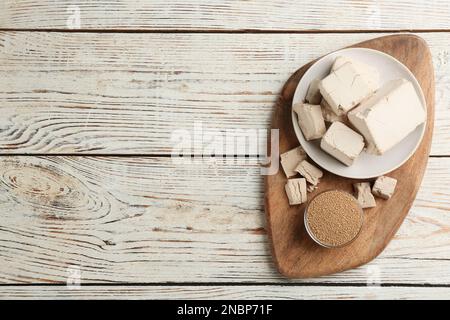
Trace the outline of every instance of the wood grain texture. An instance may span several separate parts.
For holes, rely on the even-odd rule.
[[[81,269],[81,283],[116,283],[215,282],[232,283],[290,282],[279,275],[273,265],[265,230],[263,200],[263,179],[256,161],[247,159],[204,161],[195,158],[190,164],[173,164],[170,158],[134,157],[111,157],[14,156],[0,158],[0,203],[2,207],[2,218],[0,222],[0,283],[65,283],[68,275],[68,267],[77,266]],[[449,270],[450,266],[450,196],[448,185],[450,178],[450,158],[431,158],[423,184],[411,211],[400,230],[385,252],[369,265],[340,274],[307,281],[325,283],[364,283],[375,274],[382,283],[401,284],[450,284]]]
[[[403,165],[388,175],[398,180],[394,196],[388,201],[378,200],[375,208],[364,210],[364,224],[357,238],[347,246],[330,250],[317,245],[309,236],[304,227],[303,213],[306,205],[290,206],[286,198],[284,191],[287,180],[283,172],[279,171],[277,175],[268,176],[265,180],[265,197],[269,234],[277,267],[283,275],[293,278],[310,278],[343,271],[365,264],[380,254],[393,237],[408,213],[421,183],[428,159],[434,123],[434,75],[430,52],[424,40],[412,35],[391,35],[363,42],[352,46],[378,50],[393,56],[410,69],[422,88],[427,105],[427,122],[424,136],[420,145],[413,156]],[[298,83],[313,61],[298,70],[286,83],[273,115],[272,128],[279,128],[280,153],[284,153],[298,145],[298,140],[292,127],[286,124],[291,124],[291,114],[292,98]],[[309,198],[324,190],[340,189],[352,193],[352,183],[358,180],[344,178],[328,173],[321,180],[320,189],[309,194]]]
[[[245,1],[219,1],[197,0],[187,3],[181,0],[162,1],[158,0],[147,1],[127,0],[94,2],[90,1],[60,1],[42,0],[37,2],[32,0],[19,1],[11,0],[3,0],[0,6],[0,28],[47,28],[70,29],[74,28],[89,29],[171,30],[326,30],[344,30],[449,29],[450,5],[446,0],[428,1],[413,1],[409,0],[391,1],[366,1],[362,0],[350,1],[341,0],[320,2],[279,0],[262,2],[257,0]],[[79,11],[81,24],[73,23],[71,17]]]
[[[0,202],[3,208],[0,223],[0,283],[50,283],[67,281],[67,266],[81,266],[82,283],[131,282],[145,283],[202,282],[233,282],[234,286],[83,286],[79,291],[57,286],[0,286],[0,298],[173,298],[230,298],[234,299],[299,298],[449,298],[448,287],[391,287],[375,289],[356,286],[378,274],[382,283],[450,285],[449,199],[450,163],[448,159],[432,158],[421,188],[411,211],[395,239],[381,256],[367,266],[341,274],[302,282],[337,283],[338,287],[320,286],[255,286],[250,283],[294,283],[278,275],[270,257],[264,226],[262,178],[255,163],[227,163],[220,160],[206,164],[173,165],[168,158],[68,157],[0,157]],[[299,66],[325,53],[382,34],[153,34],[0,32],[0,153],[167,154],[171,151],[170,135],[176,129],[191,129],[195,120],[222,132],[230,128],[268,128],[270,123],[270,112],[284,82]],[[68,19],[80,8],[80,29],[139,30],[237,30],[252,29],[281,31],[326,30],[448,29],[449,4],[442,0],[433,2],[389,1],[337,1],[319,5],[299,1],[246,2],[197,0],[186,5],[180,1],[102,1],[101,5],[88,1],[19,1],[0,1],[0,28],[33,29],[69,29]],[[433,155],[449,155],[450,86],[449,33],[427,33],[422,35],[430,45],[436,72],[436,123],[432,149]]]
[[[193,131],[194,123],[202,123],[204,130],[217,130],[222,133],[229,129],[267,129],[270,124],[271,111],[284,83],[296,69],[310,61],[333,50],[375,37],[380,34],[115,34],[22,32],[0,32],[0,97],[2,116],[0,120],[0,153],[10,153],[147,154],[170,154],[172,147],[171,134],[178,129]],[[450,50],[450,33],[423,33],[431,49],[436,75],[436,122],[431,155],[450,155]],[[199,140],[193,135],[192,141]]]
[[[56,299],[60,300],[69,299],[197,299],[215,300],[220,299],[243,300],[262,300],[301,299],[408,299],[450,299],[450,288],[442,287],[378,287],[374,286],[362,287],[300,286],[266,285],[261,286],[253,285],[219,286],[220,285],[206,286],[201,285],[195,286],[156,286],[91,286],[72,289],[62,286],[30,286],[0,287],[0,299]]]

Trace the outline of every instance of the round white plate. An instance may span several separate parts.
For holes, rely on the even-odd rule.
[[[349,178],[362,179],[366,179],[381,176],[399,167],[410,158],[420,144],[425,131],[425,122],[419,126],[399,143],[387,152],[380,156],[368,154],[364,150],[354,162],[353,165],[348,167],[323,151],[320,147],[320,139],[306,142],[299,126],[296,113],[292,110],[292,117],[295,133],[301,145],[310,158],[317,164],[326,170],[340,176]],[[426,102],[421,88],[413,74],[400,62],[394,58],[382,52],[370,49],[360,48],[349,48],[334,52],[325,56],[312,65],[303,76],[296,89],[293,99],[293,104],[304,101],[308,87],[312,80],[317,78],[322,79],[329,74],[332,64],[337,56],[346,56],[362,62],[374,67],[379,71],[380,77],[380,85],[394,79],[403,78],[411,81],[415,88],[426,112]]]

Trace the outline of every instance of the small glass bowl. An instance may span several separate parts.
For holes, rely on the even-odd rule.
[[[341,190],[335,190],[331,189],[329,190],[325,190],[317,194],[310,200],[305,208],[304,215],[304,222],[305,228],[308,234],[314,242],[315,242],[321,246],[327,248],[340,248],[345,246],[353,242],[359,235],[363,225],[364,219],[363,209],[355,197],[351,194],[345,191]],[[335,246],[321,242],[320,240],[316,238],[312,231],[310,230],[307,217],[308,217],[308,209],[310,204],[315,198],[323,193],[329,192],[331,191],[335,191],[343,193],[351,196],[358,208],[360,213],[360,223],[358,231],[353,238],[348,241],[347,242],[340,245]]]

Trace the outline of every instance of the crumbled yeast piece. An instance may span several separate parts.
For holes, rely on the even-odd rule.
[[[397,180],[393,178],[385,176],[381,176],[376,179],[376,180],[373,186],[372,191],[373,195],[380,197],[384,199],[390,199],[394,192],[396,186]]]
[[[306,180],[303,178],[299,178],[295,179],[289,179],[285,186],[285,190],[289,200],[289,204],[291,205],[295,205],[303,203],[307,201]]]
[[[319,187],[309,184],[308,184],[307,187],[307,192],[313,192]]]
[[[332,123],[336,121],[341,121],[339,122],[346,123],[347,119],[346,115],[338,115],[334,113],[334,112],[326,101],[327,100],[322,99],[320,103],[321,107],[322,115],[324,119],[325,122]]]
[[[354,183],[353,185],[356,195],[356,197],[362,208],[371,208],[376,206],[376,202],[371,192],[370,182],[363,182],[361,183]]]
[[[296,171],[305,178],[307,182],[314,186],[315,186],[319,183],[319,179],[323,176],[323,172],[318,168],[307,161],[305,160],[304,160],[300,162],[300,164],[295,168],[295,172]]]
[[[306,154],[304,150],[299,146],[284,153],[280,155],[282,168],[288,178],[295,176],[298,173],[294,170],[300,162],[306,159]]]
[[[320,81],[320,79],[314,79],[310,84],[307,91],[306,97],[306,101],[311,104],[316,105],[320,104],[322,97],[320,93],[318,85]]]
[[[303,134],[306,140],[310,140],[317,139],[322,137],[326,130],[325,123],[322,115],[321,106],[304,103],[298,103],[293,106],[293,110],[297,113],[298,123]]]

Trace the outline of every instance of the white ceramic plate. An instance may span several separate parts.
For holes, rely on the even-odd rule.
[[[292,111],[292,117],[295,133],[301,145],[310,158],[316,163],[324,169],[335,174],[343,177],[359,179],[367,179],[383,175],[399,167],[411,157],[419,145],[425,132],[425,122],[419,126],[399,143],[381,156],[367,154],[364,150],[355,161],[352,166],[346,166],[320,149],[320,139],[311,141],[306,141],[298,124],[296,112]],[[337,56],[346,56],[365,63],[374,67],[379,70],[380,76],[380,86],[390,80],[401,78],[411,81],[415,88],[426,112],[426,102],[421,88],[413,74],[400,62],[394,58],[382,52],[370,49],[360,48],[349,48],[337,51],[325,56],[312,65],[303,76],[296,89],[293,99],[293,104],[304,101],[308,87],[312,80],[317,78],[322,79],[329,74],[332,64]]]

